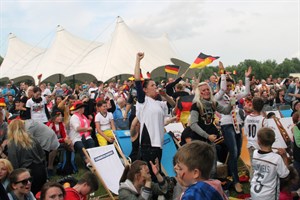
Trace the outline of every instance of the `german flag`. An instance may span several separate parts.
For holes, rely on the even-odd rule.
[[[181,67],[174,65],[166,65],[165,68],[165,72],[172,74],[173,74],[177,75],[179,71],[179,68]]]
[[[190,115],[190,111],[193,103],[192,100],[193,102],[194,95],[190,95],[186,96],[183,96],[179,97],[178,104],[177,103],[178,109],[177,108],[176,113],[177,119],[185,125],[188,123],[188,119]]]
[[[202,69],[206,66],[211,63],[215,60],[219,58],[218,56],[214,57],[216,56],[206,55],[202,53],[199,54],[199,55],[191,65],[189,68],[193,68]]]

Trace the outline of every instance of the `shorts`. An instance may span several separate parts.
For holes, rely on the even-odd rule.
[[[99,146],[106,146],[108,143],[108,141],[102,136],[98,133],[96,135],[98,142]],[[102,132],[106,135],[106,136],[110,138],[114,138],[114,134],[112,130],[106,130]]]

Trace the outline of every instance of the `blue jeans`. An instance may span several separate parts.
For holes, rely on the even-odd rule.
[[[224,137],[224,141],[228,149],[229,153],[228,163],[230,174],[232,175],[234,184],[239,182],[238,169],[238,159],[240,155],[241,151],[242,143],[242,131],[238,134],[235,133],[234,126],[231,124],[227,125],[220,126]]]

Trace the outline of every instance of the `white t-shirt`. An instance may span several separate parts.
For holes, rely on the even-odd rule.
[[[272,152],[268,153],[261,153],[257,150],[255,150],[253,156],[252,164],[253,172],[253,177],[251,181],[251,187],[250,191],[252,199],[258,200],[275,199],[279,199],[279,178],[283,178],[288,177],[289,171],[284,162],[281,156],[276,153]]]
[[[140,132],[141,134],[144,126],[145,125],[146,125],[149,135],[151,142],[151,146],[154,147],[158,147],[162,148],[163,147],[164,137],[164,121],[165,117],[168,117],[168,108],[166,102],[162,101],[157,101],[147,96],[145,96],[145,101],[146,102],[142,103],[137,102],[136,107],[136,115],[141,124],[140,127]],[[141,141],[141,136],[140,139]]]
[[[100,123],[100,127],[101,131],[110,130],[112,129],[110,121],[113,120],[113,114],[111,112],[107,112],[107,114],[108,115],[104,116],[99,112],[98,112],[95,117],[95,123]],[[97,130],[96,131],[97,133]]]
[[[254,147],[255,149],[259,149],[259,147],[257,141],[257,136],[258,130],[262,128],[263,127],[267,127],[267,120],[261,115],[256,115],[250,114],[245,118],[244,127],[244,132],[246,135],[248,140],[247,147],[247,148]]]
[[[80,137],[80,132],[77,131],[77,128],[81,126],[81,122],[78,116],[74,114],[73,114],[70,119],[70,129],[69,136],[73,144],[74,144],[79,141],[81,141],[82,137],[81,135]],[[89,126],[88,122],[85,121],[84,127],[89,127]],[[89,137],[86,137],[86,140],[91,138],[91,136],[87,136]]]
[[[47,88],[41,93],[42,96],[46,96],[44,95],[49,96],[52,94],[50,90]]]
[[[31,97],[26,103],[26,108],[30,108],[31,115],[31,119],[38,121],[43,123],[48,122],[48,119],[46,115],[45,109],[47,102],[45,98],[46,97],[41,97],[42,99],[42,101],[38,103],[34,102]]]
[[[90,100],[91,99],[95,99],[96,96],[95,95],[98,89],[97,87],[93,88],[89,88],[88,92]]]

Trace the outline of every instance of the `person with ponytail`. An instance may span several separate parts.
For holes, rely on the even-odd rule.
[[[49,118],[50,118],[49,112],[47,106],[47,101],[44,96],[43,98],[41,95],[42,90],[37,86],[33,88],[33,94],[32,98],[28,99],[26,103],[26,119],[32,119],[43,123],[47,123]]]
[[[35,138],[31,137],[26,131],[24,121],[16,119],[9,124],[8,129],[8,160],[10,160],[14,168],[14,169],[21,168],[25,168],[30,169],[32,177],[33,178],[32,183],[31,190],[33,194],[36,194],[41,188],[46,181],[47,180],[47,176],[45,162],[45,156],[44,152],[42,148]]]
[[[146,162],[145,161],[137,160],[130,165],[125,166],[123,174],[120,180],[119,197],[120,200],[130,199],[133,200],[143,199],[145,200],[152,199],[152,195],[162,195],[166,194],[168,185],[167,181],[163,178],[159,172],[159,163],[157,158],[154,165],[150,160],[150,166],[151,164],[152,171],[155,175],[159,183],[152,182],[151,177],[150,171]]]

